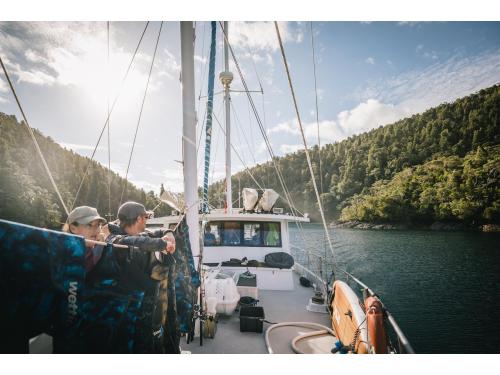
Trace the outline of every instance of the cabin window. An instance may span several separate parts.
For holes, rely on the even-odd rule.
[[[263,223],[263,229],[262,234],[264,246],[269,247],[281,247],[281,228],[280,223],[274,222]]]
[[[232,222],[227,221],[222,223],[222,246],[241,246],[242,241],[241,240],[242,235],[241,226],[241,222],[236,222],[238,221]]]
[[[244,246],[262,246],[262,242],[261,223],[255,222],[248,222],[243,224],[243,236]]]
[[[221,223],[212,222],[208,222],[205,227],[204,240],[204,246],[220,246],[221,244]]]
[[[204,246],[233,246],[256,247],[282,247],[281,236],[281,226],[279,222],[220,221],[222,222],[210,222],[206,224],[204,236]]]

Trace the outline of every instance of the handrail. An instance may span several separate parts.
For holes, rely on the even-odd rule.
[[[414,350],[393,316],[383,303],[384,302],[380,301],[383,309],[391,326],[396,334],[398,339],[399,347],[400,352],[403,353],[403,348],[405,353],[410,354],[415,354]],[[353,280],[359,285],[363,287],[366,292],[371,296],[376,296],[375,292],[364,283],[360,280],[345,270],[341,269],[339,270],[345,274]]]
[[[399,352],[409,354],[415,354],[415,352],[405,335],[397,323],[394,317],[386,307],[381,300],[383,310],[387,316],[387,320],[394,331],[398,339],[399,348]],[[376,293],[364,283],[360,280],[347,271],[343,269],[338,269],[350,278],[360,286],[367,292],[369,296],[376,296]],[[325,283],[320,277],[299,263],[296,262],[295,264],[304,271],[322,283]],[[296,246],[292,245],[290,246],[299,250],[304,251],[305,250]],[[313,253],[309,255],[317,256],[319,258],[323,258]]]

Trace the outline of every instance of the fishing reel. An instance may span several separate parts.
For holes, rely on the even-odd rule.
[[[195,322],[198,320],[203,327],[201,335],[206,338],[214,338],[217,330],[217,325],[218,321],[217,314],[213,315],[208,313],[204,310],[203,310],[199,304],[195,304],[193,307],[193,330],[190,336],[190,341],[192,341],[194,337],[194,330]]]

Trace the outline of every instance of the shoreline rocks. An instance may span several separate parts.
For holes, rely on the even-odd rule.
[[[476,227],[472,227],[468,226],[463,223],[455,223],[435,222],[430,225],[419,225],[396,223],[372,223],[357,221],[347,221],[345,222],[335,221],[329,224],[329,227],[333,229],[339,228],[356,229],[383,230],[407,230],[411,229],[439,231],[469,231],[492,232],[500,232],[500,225],[494,224],[487,224]]]

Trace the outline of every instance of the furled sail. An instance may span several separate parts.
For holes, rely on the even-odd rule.
[[[204,213],[208,213],[208,181],[210,158],[212,127],[213,100],[214,92],[215,66],[216,40],[216,21],[211,21],[211,38],[210,57],[209,66],[208,89],[207,111],[206,118],[206,133],[205,152],[204,173],[203,196],[203,200],[202,209]]]

